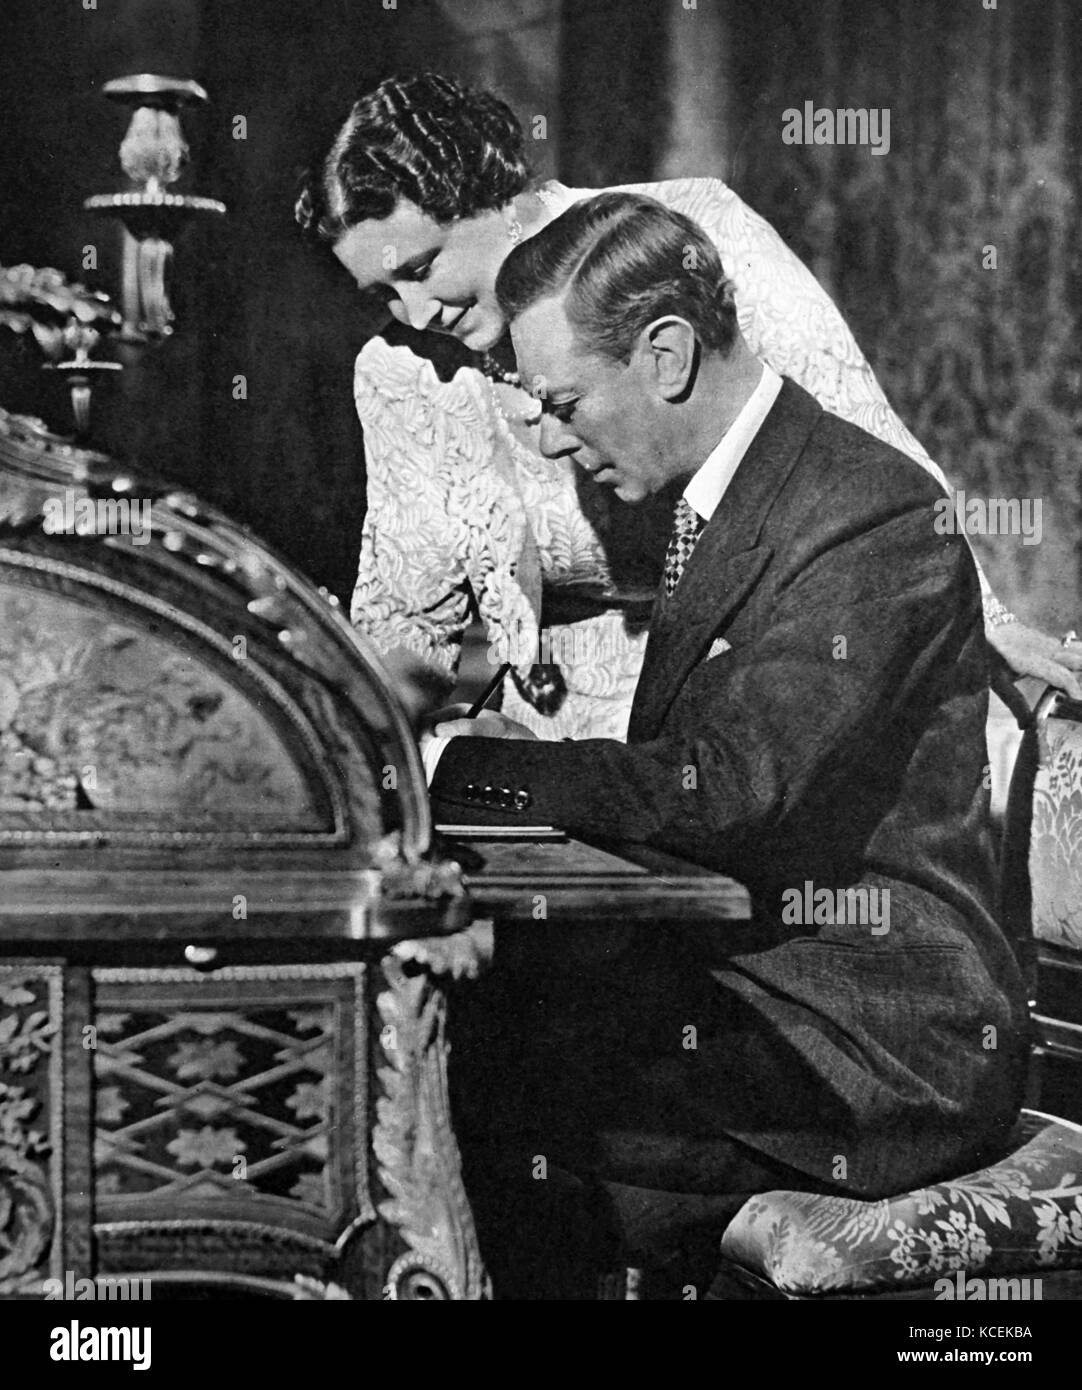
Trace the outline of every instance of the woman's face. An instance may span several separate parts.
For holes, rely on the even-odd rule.
[[[445,225],[438,223],[413,204],[402,200],[388,218],[366,220],[349,229],[334,246],[334,254],[364,292],[383,289],[390,313],[401,323],[454,336],[475,352],[491,348],[502,335],[506,324],[493,292],[497,273],[511,246],[507,219],[502,212],[489,211]]]

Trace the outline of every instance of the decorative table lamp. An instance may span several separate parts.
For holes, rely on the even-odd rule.
[[[181,226],[195,214],[225,214],[225,204],[213,198],[168,191],[180,177],[188,158],[189,148],[181,130],[180,109],[186,103],[206,103],[208,93],[193,80],[142,74],[118,78],[103,84],[106,95],[133,108],[131,120],[120,150],[121,166],[136,187],[124,192],[96,195],[85,200],[84,207],[118,216],[124,225],[123,303],[126,335],[139,339],[168,336],[172,331],[173,314],[166,283],[166,273]]]

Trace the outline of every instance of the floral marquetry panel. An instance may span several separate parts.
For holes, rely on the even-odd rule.
[[[308,825],[317,815],[312,793],[269,718],[203,662],[152,635],[143,624],[128,623],[52,592],[0,584],[0,615],[7,638],[0,659],[0,811],[41,811],[77,808],[149,812],[179,818],[207,809],[217,818],[242,817],[286,827]]]
[[[145,1268],[159,1238],[173,1234],[164,1262],[174,1267],[194,1264],[292,1277],[296,1273],[324,1274],[343,1235],[374,1220],[366,1170],[366,1037],[363,965],[237,967],[206,976],[184,970],[96,970],[94,1093],[96,1233],[107,1263],[125,1250]]]

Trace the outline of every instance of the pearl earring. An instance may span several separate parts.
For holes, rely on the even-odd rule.
[[[522,240],[523,234],[523,228],[521,222],[513,212],[507,224],[507,230],[512,246],[516,245]]]

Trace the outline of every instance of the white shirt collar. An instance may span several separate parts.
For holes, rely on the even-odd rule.
[[[719,505],[752,441],[764,423],[782,388],[782,378],[765,363],[759,382],[738,415],[713,451],[689,481],[683,493],[684,499],[704,521],[709,521]]]

